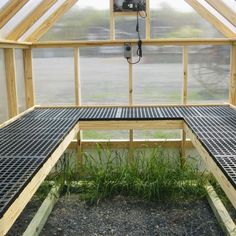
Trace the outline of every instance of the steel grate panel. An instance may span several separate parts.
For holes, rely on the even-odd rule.
[[[42,166],[43,162],[43,158],[27,157],[10,157],[12,158],[6,157],[0,157],[0,213],[1,218],[9,206],[20,193],[38,170]]]

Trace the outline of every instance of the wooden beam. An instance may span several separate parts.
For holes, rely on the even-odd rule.
[[[35,48],[64,48],[85,47],[106,46],[123,46],[125,42],[126,43],[132,43],[130,44],[135,45],[137,44],[137,40],[132,40],[129,39],[125,40],[111,40],[89,41],[54,41],[36,42],[32,43],[32,47]],[[234,42],[236,42],[236,38],[227,38],[209,39],[211,38],[199,39],[200,38],[194,39],[195,38],[183,39],[174,38],[170,39],[159,39],[143,40],[143,44],[146,45],[158,45],[162,46],[166,45],[181,46],[207,45],[230,45]]]
[[[113,4],[114,0],[110,0],[110,40],[115,40],[115,18],[113,8]]]
[[[8,105],[9,117],[11,118],[17,115],[18,113],[17,95],[16,84],[16,79],[15,64],[15,60],[14,49],[4,49],[5,62],[6,78],[7,91]]]
[[[184,123],[183,127],[186,134],[191,140],[194,146],[197,150],[201,156],[203,160],[206,165],[207,169],[212,173],[218,182],[230,201],[234,207],[235,209],[236,207],[236,189],[232,185],[220,168],[218,166],[216,163],[203,146],[197,137],[191,130],[188,126],[188,125]]]
[[[31,221],[26,230],[23,234],[23,236],[35,236],[40,234],[49,216],[52,211],[54,206],[59,198],[60,186],[54,186],[49,193],[32,220]]]
[[[220,32],[225,36],[229,38],[231,37],[235,37],[236,35],[234,32],[225,25],[215,16],[208,10],[199,2],[196,0],[185,0],[185,2],[186,2],[194,9],[205,19],[211,24]]]
[[[150,9],[150,0],[146,0],[146,17],[145,21],[146,20],[145,24],[146,30],[146,40],[149,40],[151,37],[151,16],[150,12],[151,14]]]
[[[232,45],[231,48],[231,63],[230,61],[231,67],[231,74],[230,78],[229,93],[229,103],[235,106],[236,106],[236,45]]]
[[[0,30],[17,12],[30,0],[13,0],[9,1],[9,4],[8,4],[4,7],[0,13]]]
[[[75,102],[76,106],[80,106],[81,102],[80,82],[79,69],[79,50],[78,48],[74,48],[74,75],[75,91]]]
[[[134,140],[133,143],[133,148],[154,148],[158,147],[169,148],[181,148],[181,146],[182,140],[178,139],[164,139],[156,140],[150,139],[152,140]],[[128,149],[130,146],[130,142],[127,140],[82,140],[81,143],[81,148],[84,149],[92,149],[97,147],[97,145],[104,147],[108,147],[114,149]],[[77,147],[77,140],[73,140],[69,146],[68,148],[71,149],[76,149]],[[190,140],[186,140],[186,148],[193,148],[193,146]]]
[[[25,42],[18,42],[10,40],[0,40],[0,48],[18,48],[25,49],[30,47],[31,45],[31,43]]]
[[[61,6],[44,21],[31,35],[27,37],[26,41],[33,42],[34,42],[41,38],[53,25],[59,18],[65,14],[65,12],[69,10],[78,0],[66,0]]]
[[[210,205],[219,223],[225,234],[226,235],[231,236],[235,236],[236,234],[236,226],[232,219],[227,210],[223,204],[219,197],[212,186],[213,185],[207,184],[205,187],[207,194],[207,198]]]
[[[7,211],[0,220],[0,235],[5,235],[9,230],[13,224],[25,207],[39,187],[49,173],[67,148],[79,130],[79,126],[77,123],[74,127],[65,138],[57,148],[31,180],[18,197],[9,207]]]
[[[159,120],[157,121],[80,121],[80,130],[121,130],[140,129],[182,129],[183,127],[183,121],[181,120]]]
[[[35,101],[34,96],[34,92],[33,77],[32,60],[32,50],[30,49],[26,49],[24,50],[23,51],[24,68],[25,86],[25,91],[26,103],[26,107],[29,108],[33,106],[34,106]]]
[[[184,46],[183,49],[183,92],[182,96],[183,102],[182,100],[183,105],[186,105],[188,100],[188,47]]]
[[[205,1],[209,4],[224,17],[232,24],[235,26],[236,26],[236,13],[221,0],[207,0]]]
[[[43,14],[47,12],[47,10],[51,8],[57,1],[58,0],[46,0],[42,1],[37,8],[32,11],[24,20],[17,25],[14,29],[7,37],[7,39],[12,40],[18,40],[26,31],[30,29],[31,25],[32,27],[36,21],[40,19]]]

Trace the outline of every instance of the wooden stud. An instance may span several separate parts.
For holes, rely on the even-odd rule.
[[[151,14],[150,9],[150,0],[146,0],[146,40],[149,40],[151,37],[151,16],[150,12]]]
[[[236,106],[236,45],[232,45],[231,48],[231,74],[230,78],[229,93],[229,103],[235,106]]]
[[[235,189],[222,171],[218,166],[211,156],[209,154],[205,148],[203,147],[201,143],[197,137],[185,123],[183,126],[184,130],[189,138],[190,138],[193,144],[201,156],[208,169],[214,176],[218,182],[230,201],[234,207],[235,209],[236,207],[236,191]]]
[[[29,0],[12,0],[8,2],[10,3],[6,5],[0,13],[0,29],[17,13]]]
[[[41,232],[43,228],[46,223],[49,216],[52,211],[54,206],[59,198],[60,186],[54,186],[49,193],[32,220],[31,221],[26,230],[23,234],[23,236],[38,236]]]
[[[74,74],[75,90],[75,102],[76,106],[80,106],[81,102],[80,84],[79,67],[79,50],[78,48],[74,48]]]
[[[33,178],[23,190],[16,200],[11,204],[6,212],[0,220],[0,234],[1,236],[6,234],[25,207],[46,177],[52,169],[71,142],[79,130],[79,126],[77,123],[74,127],[64,139],[61,143],[41,168],[35,175]]]
[[[207,194],[207,198],[210,205],[215,215],[225,234],[226,235],[231,236],[235,236],[236,234],[236,226],[232,219],[227,210],[223,204],[219,197],[212,186],[213,185],[207,184],[205,187]]]
[[[115,20],[113,8],[113,0],[110,0],[110,40],[113,40],[111,41],[115,40]]]
[[[45,0],[40,3],[38,7],[31,12],[24,20],[17,25],[14,29],[7,37],[7,39],[12,40],[18,40],[26,31],[30,29],[31,25],[32,27],[36,21],[40,19],[43,14],[47,12],[57,1],[58,0]]]
[[[32,50],[30,49],[24,49],[23,52],[24,67],[25,87],[26,106],[28,108],[33,107],[35,102],[34,93],[33,77],[32,60]]]
[[[229,28],[225,25],[215,16],[209,11],[199,2],[196,0],[185,0],[192,8],[196,10],[199,14],[200,15],[210,23],[220,32],[225,36],[229,38],[231,37],[235,37],[235,33]]]
[[[66,0],[61,6],[44,21],[31,35],[27,37],[26,41],[33,42],[34,42],[41,38],[53,25],[59,18],[65,14],[65,12],[69,10],[78,0]]]
[[[123,46],[125,42],[126,43],[132,43],[130,44],[135,45],[137,44],[137,40],[133,39],[129,39],[125,40],[111,40],[89,41],[55,41],[33,42],[31,47],[36,48],[64,48],[85,47],[106,46]],[[148,40],[144,39],[143,42],[144,45],[157,45],[162,46],[166,45],[183,46],[207,45],[230,45],[234,42],[236,42],[236,38],[219,38],[215,39],[209,38],[200,38],[202,39],[196,38],[186,38],[182,39],[176,38],[170,38],[166,39],[152,39]]]
[[[236,15],[234,11],[221,0],[206,0],[206,2],[212,6],[217,11],[223,16],[232,24],[235,26],[236,26]]]
[[[8,105],[9,117],[11,118],[17,115],[18,113],[17,95],[16,84],[15,62],[14,50],[15,49],[4,49],[5,62],[6,78],[7,91]]]

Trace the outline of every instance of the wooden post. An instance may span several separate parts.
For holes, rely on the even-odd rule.
[[[232,45],[231,48],[231,75],[230,79],[229,94],[229,103],[235,106],[236,106],[236,45]]]
[[[32,60],[32,50],[30,49],[24,49],[23,51],[24,69],[24,75],[25,89],[26,107],[29,108],[33,106],[34,106],[35,102],[34,94],[33,77]]]
[[[75,102],[76,106],[80,106],[81,105],[81,101],[80,84],[79,67],[79,50],[78,48],[74,48],[74,73],[75,91]],[[77,135],[77,163],[79,168],[82,164],[82,148],[81,150],[82,144],[81,146],[82,138],[82,131],[79,131]]]
[[[8,103],[9,118],[11,118],[17,115],[18,113],[17,95],[16,86],[16,81],[15,64],[14,49],[10,48],[6,49],[4,49],[5,62],[6,78],[7,91]]]
[[[151,37],[151,23],[150,8],[150,0],[146,0],[146,15],[147,13],[146,22],[146,38],[148,41]]]
[[[80,97],[80,86],[79,69],[79,50],[78,48],[74,48],[74,74],[75,90],[75,103],[78,107],[79,106],[81,102],[80,99],[81,95]]]
[[[110,0],[110,40],[115,40],[115,21],[113,7],[113,0]]]
[[[183,105],[187,105],[188,95],[188,48],[189,47],[185,46],[183,48],[183,88],[182,101]],[[182,132],[182,138],[181,153],[181,157],[182,165],[184,165],[186,157],[186,134],[184,130]]]

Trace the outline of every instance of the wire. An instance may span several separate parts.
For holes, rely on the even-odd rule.
[[[137,19],[136,30],[138,37],[137,47],[138,46],[136,53],[138,57],[139,57],[137,61],[135,62],[130,61],[130,58],[127,58],[127,62],[130,64],[135,65],[133,64],[138,64],[140,62],[143,55],[142,50],[142,42],[140,34],[140,27],[139,20],[139,16],[144,19],[147,17],[147,13],[145,10],[145,14],[143,17],[141,13],[143,11],[139,10],[137,12]],[[140,5],[138,5],[138,9],[141,9]]]

